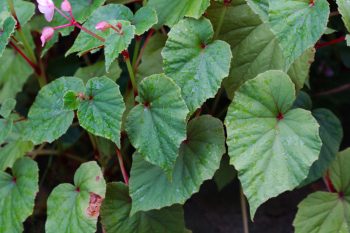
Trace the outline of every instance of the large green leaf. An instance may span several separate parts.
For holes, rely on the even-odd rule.
[[[122,20],[131,21],[133,18],[133,14],[129,8],[123,5],[115,4],[111,4],[104,6],[100,7],[95,11],[93,13],[89,18],[83,26],[92,31],[98,35],[104,38],[111,34],[117,33],[114,30],[110,29],[103,32],[95,29],[96,24],[102,21],[114,22],[117,20]],[[78,54],[79,56],[87,52],[102,46],[104,45],[104,43],[88,34],[81,31],[78,36],[73,45],[66,54],[67,55],[75,52],[79,52]]]
[[[0,24],[0,57],[1,57],[9,41],[12,34],[14,33],[15,29],[16,22],[12,16],[10,16],[4,20],[3,25]]]
[[[25,60],[14,51],[9,49],[5,49],[3,55],[0,59],[0,103],[3,103],[6,99],[11,98],[16,98],[17,93],[21,91],[24,84],[28,78],[33,72],[32,68],[27,64]]]
[[[26,132],[27,140],[31,140],[35,144],[39,144],[43,142],[52,142],[60,137],[67,131],[73,120],[74,116],[73,111],[64,108],[64,96],[67,91],[73,91],[77,93],[84,92],[84,85],[81,79],[73,77],[62,77],[50,83],[42,88],[36,98],[34,103],[30,109],[28,116],[27,127]]]
[[[152,8],[146,6],[141,8],[136,12],[132,21],[132,24],[135,25],[135,34],[137,35],[141,35],[149,29],[155,24],[156,24],[158,20],[156,11]]]
[[[269,21],[268,20],[269,1],[270,0],[247,0],[248,3],[256,13],[258,13],[261,19],[265,22]]]
[[[202,14],[203,14],[210,4],[210,0],[199,0],[195,1],[191,0],[149,0],[147,5],[154,8],[156,10],[158,17],[158,27],[164,24],[170,26],[174,25],[185,16],[192,17],[198,19],[200,18]]]
[[[332,164],[329,171],[331,180],[337,193],[321,192],[316,192],[310,195],[301,202],[298,207],[298,211],[293,223],[296,233],[303,233],[307,232],[318,233],[348,233],[350,228],[350,169],[349,171],[350,163],[350,149],[343,151],[338,154],[336,159]]]
[[[342,17],[342,19],[348,31],[350,31],[350,2],[347,0],[336,0],[336,2],[338,6],[338,10],[340,13]]]
[[[221,121],[208,115],[204,115],[190,121],[187,128],[187,138],[181,145],[172,176],[172,181],[169,180],[164,172],[158,167],[147,162],[141,158],[139,154],[134,154],[134,160],[131,172],[130,187],[130,194],[133,200],[131,214],[141,211],[145,211],[155,209],[159,209],[177,203],[183,204],[188,199],[196,192],[198,192],[201,185],[205,180],[212,178],[215,172],[219,167],[221,158],[225,151],[225,136],[223,126]]]
[[[185,100],[190,112],[193,112],[199,107],[209,98],[214,97],[221,85],[222,80],[228,76],[229,72],[232,55],[230,50],[230,46],[226,42],[217,40],[212,42],[213,32],[212,26],[209,20],[204,18],[197,20],[188,18],[180,21],[171,30],[167,41],[165,47],[162,52],[164,67],[164,71],[166,75],[172,78],[181,89],[182,95]]]
[[[329,5],[327,0],[321,0],[313,1],[314,3],[310,5],[310,0],[269,0],[269,22],[273,31],[277,37],[281,45],[283,54],[286,59],[287,66],[293,63],[296,58],[297,58],[316,43],[322,35],[326,29],[329,15]]]
[[[183,210],[181,206],[177,205],[159,210],[155,210],[146,212],[140,212],[130,217],[131,203],[128,188],[124,183],[109,183],[107,186],[106,198],[103,203],[101,210],[102,225],[103,224],[107,233],[113,233],[156,233],[185,233],[185,225],[184,221]]]
[[[35,161],[28,158],[24,158],[17,160],[13,167],[12,172],[13,175],[0,171],[0,213],[0,233],[20,233],[24,230],[22,224],[33,212],[35,197],[39,189],[38,185],[39,175],[38,167]]]
[[[124,50],[126,50],[134,37],[135,32],[135,28],[130,22],[121,20],[117,22],[120,23],[122,27],[122,33],[118,33],[116,32],[111,34],[106,37],[105,47],[104,51],[106,62],[106,71],[108,72],[110,66],[115,59],[118,58],[119,54]]]
[[[251,216],[253,218],[257,208],[265,201],[297,186],[305,179],[312,164],[318,157],[322,144],[319,135],[319,126],[309,111],[301,109],[291,109],[295,96],[294,85],[286,74],[280,71],[267,71],[248,81],[237,90],[233,101],[229,108],[225,122],[227,130],[227,138],[228,152],[231,158],[231,163],[235,166],[245,194],[249,200]]]
[[[119,147],[120,145],[120,136],[122,115],[125,109],[125,105],[121,94],[118,85],[107,77],[101,77],[99,78],[92,78],[86,83],[85,99],[81,101],[78,110],[78,117],[80,125],[88,131],[98,136],[104,137],[111,140]]]
[[[23,141],[18,140],[10,142],[2,147],[0,147],[0,171],[4,171],[7,168],[11,168],[17,159],[22,157],[26,155],[25,154],[33,149],[33,145],[32,143],[28,141]]]
[[[126,126],[126,130],[132,144],[143,157],[149,162],[159,166],[170,175],[173,169],[181,142],[185,140],[186,136],[186,118],[188,110],[184,101],[181,96],[181,90],[172,80],[163,74],[149,76],[142,80],[138,87],[139,95],[136,100],[138,103],[130,112],[127,118]]]
[[[105,196],[106,184],[100,168],[96,162],[88,162],[81,165],[76,172],[74,178],[74,185],[67,183],[61,184],[53,190],[48,199],[47,221],[46,222],[45,229],[47,233],[54,233],[58,232],[63,233],[92,233],[96,232],[96,225],[99,214],[100,205]]]

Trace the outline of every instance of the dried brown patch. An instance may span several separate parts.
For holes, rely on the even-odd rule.
[[[102,204],[103,198],[97,194],[93,193],[90,193],[90,197],[89,204],[88,208],[86,210],[86,214],[90,217],[97,218],[99,216],[101,204]]]

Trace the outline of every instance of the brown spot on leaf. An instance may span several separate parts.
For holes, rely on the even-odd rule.
[[[100,180],[100,176],[96,176],[96,181],[98,182]]]
[[[102,197],[97,194],[93,193],[90,193],[90,197],[89,204],[88,208],[86,210],[86,214],[90,217],[97,218],[99,215],[100,211],[100,207],[102,203],[103,199]]]

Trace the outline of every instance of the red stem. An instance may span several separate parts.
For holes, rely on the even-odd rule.
[[[140,62],[143,55],[145,49],[150,39],[155,31],[154,29],[150,29],[150,30],[142,47],[138,57],[136,61],[134,69],[135,69],[135,71],[138,66]]]
[[[74,22],[74,26],[78,27],[80,29],[85,32],[94,37],[102,42],[105,42],[105,39],[89,30],[86,28],[82,26],[77,22]]]
[[[36,73],[40,75],[41,73],[40,69],[37,66],[37,65],[32,62],[22,50],[18,47],[11,41],[8,43],[20,54],[33,69]]]
[[[324,177],[324,182],[329,192],[335,193],[337,192],[334,187],[331,180],[329,175],[329,171],[327,171]]]
[[[347,37],[343,36],[339,38],[337,38],[335,39],[327,42],[321,43],[317,43],[315,46],[316,50],[317,49],[327,46],[334,44],[339,43],[346,40],[346,38]]]
[[[122,173],[125,184],[128,185],[129,183],[129,179],[128,175],[124,166],[123,158],[119,149],[117,148],[116,147],[116,152],[119,163],[120,168]]]

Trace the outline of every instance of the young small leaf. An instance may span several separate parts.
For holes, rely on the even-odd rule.
[[[146,6],[141,8],[136,12],[132,21],[132,23],[135,27],[135,34],[137,35],[141,35],[151,28],[154,24],[156,24],[158,20],[157,17],[156,11],[152,8]]]

